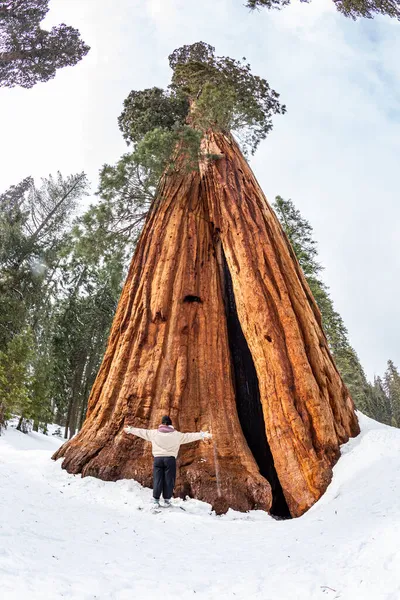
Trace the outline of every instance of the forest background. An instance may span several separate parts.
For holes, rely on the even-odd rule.
[[[60,71],[54,80],[29,90],[15,89],[1,91],[2,114],[15,114],[19,117],[4,123],[0,178],[1,200],[0,278],[1,292],[0,397],[4,422],[11,411],[22,415],[20,428],[41,427],[54,420],[65,426],[65,436],[72,435],[84,418],[88,394],[101,359],[126,269],[153,189],[151,181],[133,212],[114,170],[104,169],[99,180],[97,172],[105,162],[112,166],[127,149],[116,121],[129,90],[163,85],[169,76],[166,57],[180,42],[215,41],[218,53],[237,56],[237,48],[280,94],[289,112],[274,120],[274,130],[250,162],[270,202],[276,197],[276,211],[292,242],[321,309],[328,338],[337,363],[359,409],[384,422],[400,425],[400,392],[397,306],[399,260],[396,252],[398,209],[395,158],[398,154],[399,100],[395,87],[400,81],[400,71],[394,59],[398,50],[398,23],[385,18],[352,22],[337,14],[328,1],[304,6],[297,3],[281,12],[250,13],[245,7],[221,0],[216,6],[207,0],[201,10],[192,2],[150,0],[145,6],[123,0],[117,16],[108,12],[106,2],[52,0],[48,20],[72,22],[92,49],[76,67]],[[206,16],[212,10],[215,18],[211,24]],[[104,43],[109,35],[116,43]]]

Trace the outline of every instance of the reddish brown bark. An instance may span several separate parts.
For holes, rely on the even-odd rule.
[[[211,162],[202,169],[211,220],[218,229],[232,278],[239,318],[256,367],[267,435],[274,459],[275,466],[292,515],[300,515],[319,498],[331,479],[331,468],[339,456],[339,445],[359,432],[354,406],[333,362],[322,327],[320,313],[295,256],[277,219],[265,198],[251,171],[243,160],[236,144],[222,135],[211,135],[204,142],[205,149],[212,154],[224,153],[224,160]]]
[[[200,173],[167,176],[151,211],[136,250],[114,320],[105,356],[91,393],[86,420],[79,434],[60,448],[53,458],[64,456],[63,467],[70,472],[107,479],[132,478],[151,486],[151,450],[143,441],[123,434],[123,426],[156,427],[162,415],[168,413],[181,431],[212,429],[213,443],[198,443],[181,449],[176,492],[182,495],[188,494],[212,503],[223,498],[222,504],[244,511],[255,507],[270,510],[273,498],[269,482],[262,476],[244,434],[252,436],[255,407],[242,407],[242,423],[238,416],[239,379],[256,391],[260,404],[258,423],[264,429],[258,441],[272,450],[270,478],[275,495],[277,486],[273,481],[275,468],[291,515],[299,516],[321,496],[331,479],[332,467],[339,456],[339,445],[359,432],[354,406],[332,360],[322,328],[320,314],[289,243],[236,143],[230,137],[211,133],[202,141],[206,152],[224,157],[200,164]],[[230,300],[245,338],[234,347],[228,329],[227,304]],[[246,373],[238,374],[231,353],[242,354],[255,372],[252,381],[246,382]]]

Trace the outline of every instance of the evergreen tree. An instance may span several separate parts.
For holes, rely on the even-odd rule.
[[[133,239],[129,239],[129,231],[125,229],[117,215],[120,206],[118,197],[114,204],[110,201],[100,201],[98,205],[91,206],[87,212],[76,220],[72,229],[59,266],[59,274],[62,290],[58,295],[53,308],[52,359],[53,367],[51,376],[53,401],[58,423],[65,425],[65,437],[71,437],[82,424],[85,415],[88,397],[103,353],[121,289],[123,275],[125,271],[126,247],[134,243]],[[123,231],[118,230],[122,225]]]
[[[65,426],[65,437],[71,437],[82,425],[86,411],[88,397],[102,357],[104,350],[120,290],[120,280],[119,280],[116,294],[112,295],[111,285],[106,284],[106,288],[97,290],[96,295],[91,297],[76,296],[69,298],[58,306],[57,310],[56,327],[53,340],[53,372],[51,377],[54,406],[57,416],[57,422]]]
[[[152,170],[144,167],[139,163],[135,152],[123,155],[116,166],[104,165],[100,173],[99,189],[97,193],[99,201],[90,207],[88,211],[76,222],[73,233],[74,237],[74,244],[77,252],[84,255],[91,262],[99,256],[110,256],[110,253],[123,253],[125,263],[130,259],[140,232],[155,196],[157,180]]]
[[[18,428],[25,432],[27,431],[27,422],[30,416],[31,404],[30,393],[30,389],[32,382],[32,375],[30,367],[33,353],[33,338],[31,330],[27,328],[14,337],[10,342],[5,351],[0,351],[0,431],[6,425],[7,421],[13,413],[17,414],[20,418]]]
[[[66,435],[72,435],[82,423],[85,414],[87,399],[101,359],[119,295],[126,266],[127,251],[131,252],[142,220],[141,212],[148,210],[153,188],[146,183],[146,174],[128,162],[126,168],[118,171],[105,167],[100,200],[82,215],[72,220],[77,205],[87,189],[87,180],[83,174],[67,177],[49,177],[37,188],[30,177],[0,196],[0,307],[0,335],[4,351],[2,357],[2,378],[4,390],[14,381],[11,396],[21,399],[0,405],[3,424],[13,411],[21,415],[20,430],[26,429],[33,424],[33,429],[46,431],[46,427],[55,412],[59,422],[66,426]],[[28,326],[30,348],[28,368],[19,340],[20,359],[14,347]],[[113,196],[109,194],[109,181],[115,189]],[[29,372],[29,386],[22,376]],[[8,381],[7,371],[17,374]]]
[[[43,295],[43,291],[51,286],[55,275],[54,270],[67,228],[70,224],[78,202],[87,192],[88,183],[85,175],[81,173],[63,178],[59,172],[55,178],[51,176],[42,180],[41,187],[36,187],[32,178],[27,178],[17,186],[13,186],[0,196],[0,346],[4,348],[14,335],[18,333],[30,317],[35,322],[34,314],[43,309],[46,299]]]
[[[372,412],[372,391],[358,357],[355,351],[350,344],[347,330],[340,315],[335,309],[327,287],[320,278],[320,274],[323,269],[317,259],[317,245],[313,237],[313,231],[309,222],[302,217],[300,211],[295,208],[294,203],[290,200],[285,200],[278,195],[273,206],[277,215],[298,259],[311,290],[321,312],[323,326],[328,342],[331,351],[338,369],[358,409],[370,416],[374,416]]]
[[[387,367],[383,380],[383,387],[390,401],[391,413],[391,424],[396,427],[400,427],[400,375],[398,369],[391,360],[388,360]]]
[[[45,347],[36,346],[34,355],[32,359],[32,366],[33,378],[30,390],[30,406],[29,419],[32,420],[33,430],[38,432],[40,428],[46,434],[47,432],[47,424],[52,421],[53,411],[51,393],[51,387],[52,357],[49,351],[50,349],[47,344]]]
[[[53,27],[50,31],[42,29],[40,25],[48,11],[48,0],[0,0],[0,86],[11,87],[18,85],[27,88],[33,87],[36,83],[47,81],[55,76],[57,69],[67,66],[75,65],[87,54],[90,48],[82,41],[78,30],[64,24]]]
[[[26,239],[25,225],[28,217],[26,204],[27,200],[27,195],[33,183],[32,178],[27,178],[17,185],[13,186],[0,196],[0,347],[4,349],[13,336],[19,332],[23,326],[26,313],[23,291],[27,288],[33,289],[35,284],[33,274],[27,269],[15,269],[21,255]]]
[[[51,361],[49,350],[52,309],[60,282],[59,265],[67,233],[77,204],[88,188],[86,178],[82,173],[64,178],[60,174],[43,180],[41,187],[36,187],[31,177],[0,195],[0,334],[3,396],[0,409],[4,423],[11,412],[18,412],[21,418],[18,428],[25,430],[32,419],[35,429],[45,428],[51,413],[51,400],[48,387]],[[10,399],[6,400],[7,393]]]
[[[397,0],[333,0],[337,10],[347,17],[355,19],[362,17],[371,19],[376,15],[387,15],[395,18],[400,19],[400,2]],[[247,6],[252,9],[262,7],[280,9],[291,4],[291,0],[247,0]],[[308,3],[312,0],[300,0],[300,2]]]
[[[118,169],[107,166],[103,169],[98,202],[72,221],[78,204],[87,191],[87,180],[83,174],[63,178],[60,174],[46,179],[38,187],[30,177],[0,196],[0,337],[3,350],[1,357],[1,382],[3,394],[0,406],[1,424],[5,423],[12,412],[20,415],[19,429],[26,431],[32,424],[35,430],[46,431],[47,424],[56,414],[58,422],[64,425],[68,436],[73,435],[84,419],[88,396],[102,356],[120,292],[128,256],[132,252],[140,226],[152,200],[155,189],[151,172],[144,170],[135,161],[123,159]]]
[[[390,425],[392,424],[392,409],[389,397],[386,393],[384,388],[384,384],[380,377],[374,377],[374,384],[372,388],[372,401],[371,406],[373,415],[373,418],[380,422]]]

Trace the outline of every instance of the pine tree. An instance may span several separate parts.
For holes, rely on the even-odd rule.
[[[28,289],[32,295],[35,289],[35,279],[31,271],[27,268],[16,268],[25,244],[26,237],[25,226],[28,218],[27,211],[27,196],[33,184],[32,178],[27,178],[19,184],[10,188],[4,193],[0,195],[0,346],[3,350],[8,342],[22,329],[26,316],[26,300],[23,292]]]
[[[76,206],[88,188],[84,173],[64,178],[59,174],[43,180],[39,188],[30,177],[0,195],[0,335],[3,390],[9,389],[9,403],[4,390],[0,411],[4,423],[12,410],[20,413],[19,429],[26,430],[32,419],[35,429],[45,428],[51,413],[51,401],[49,393],[50,355],[50,327],[55,295],[61,279],[58,267],[62,255],[66,237]],[[24,379],[25,372],[29,372],[29,386]]]
[[[87,190],[87,181],[83,173],[65,178],[59,175],[45,179],[38,187],[30,177],[0,195],[0,338],[9,370],[11,358],[16,361],[12,368],[16,372],[25,370],[23,355],[19,365],[17,352],[7,353],[8,345],[15,344],[24,328],[29,327],[32,347],[29,364],[30,384],[22,388],[26,396],[21,429],[33,425],[33,429],[45,431],[54,411],[70,436],[81,425],[85,415],[87,399],[99,365],[121,288],[127,253],[132,251],[143,211],[147,211],[151,198],[151,187],[147,186],[146,174],[128,162],[123,169],[104,168],[100,200],[82,215],[72,220],[77,206]],[[6,421],[10,413],[9,406],[1,404],[2,423]],[[109,194],[110,180],[115,190],[112,199]]]
[[[8,345],[6,351],[0,351],[0,432],[13,413],[19,416],[18,430],[19,429],[26,433],[28,429],[28,422],[30,417],[31,407],[30,389],[32,384],[32,374],[30,366],[34,350],[33,347],[33,338],[31,330],[27,328],[14,337]]]
[[[374,419],[380,422],[390,425],[392,424],[392,409],[390,399],[386,393],[384,387],[384,383],[380,377],[374,377],[374,384],[372,388],[372,400],[371,405],[372,415]]]
[[[55,299],[52,314],[54,322],[52,328],[52,358],[53,368],[51,376],[52,394],[58,422],[65,427],[65,437],[71,437],[81,426],[86,413],[87,400],[100,363],[121,289],[125,263],[126,247],[132,247],[133,239],[129,239],[129,235],[133,233],[122,223],[120,196],[114,201],[101,201],[75,220],[59,266],[59,277],[62,283],[63,294]],[[119,228],[125,229],[122,233]]]
[[[390,401],[391,413],[392,418],[391,420],[391,424],[396,427],[400,427],[400,375],[398,370],[392,360],[388,360],[387,367],[383,380],[383,387]]]
[[[121,277],[111,273],[103,271],[104,279],[97,289],[92,289],[90,296],[85,294],[88,288],[87,282],[83,283],[81,288],[63,302],[59,302],[56,308],[55,324],[53,342],[53,368],[51,378],[51,386],[55,409],[57,416],[57,422],[65,426],[65,437],[72,437],[81,426],[86,413],[88,396],[97,372],[105,346],[120,290]],[[117,288],[112,288],[113,277]]]
[[[34,312],[37,316],[47,303],[47,297],[42,293],[54,283],[54,269],[58,260],[58,253],[62,246],[66,232],[71,223],[76,207],[80,200],[87,192],[88,183],[85,175],[81,173],[63,178],[59,172],[56,177],[50,176],[42,181],[41,186],[36,186],[32,178],[27,178],[0,195],[0,347],[5,347],[31,317],[33,326],[35,321]]]
[[[30,408],[29,417],[32,422],[32,427],[34,431],[41,431],[47,434],[47,424],[52,422],[53,410],[51,392],[52,387],[51,383],[52,363],[52,358],[47,344],[40,345],[36,344],[34,350],[34,354],[32,358],[32,369],[33,377],[30,392]]]
[[[400,2],[397,0],[333,0],[337,10],[345,16],[354,19],[362,17],[371,19],[376,15],[387,15],[395,18],[400,19]],[[247,6],[252,9],[262,7],[280,9],[291,4],[291,0],[247,0]],[[300,0],[300,2],[308,3],[312,0]]]
[[[43,30],[40,25],[48,11],[48,0],[0,0],[0,86],[10,87],[21,86],[25,88],[32,88],[36,83],[47,81],[55,76],[57,69],[76,64],[87,54],[90,48],[82,41],[78,30],[64,24],[53,27],[50,31]]]

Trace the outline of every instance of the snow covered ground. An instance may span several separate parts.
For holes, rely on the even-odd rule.
[[[107,483],[95,479],[69,475],[49,458],[62,440],[36,433],[25,435],[10,427],[0,438],[0,596],[2,600],[91,599],[234,600],[400,600],[400,431],[376,423],[360,415],[362,434],[343,447],[341,460],[335,468],[333,481],[324,497],[302,518],[278,522],[260,511],[244,514],[231,512],[221,518],[211,514],[209,505],[193,500],[184,502],[186,513],[178,508],[182,501],[176,500],[176,508],[153,515],[149,510],[150,491],[131,481]]]

